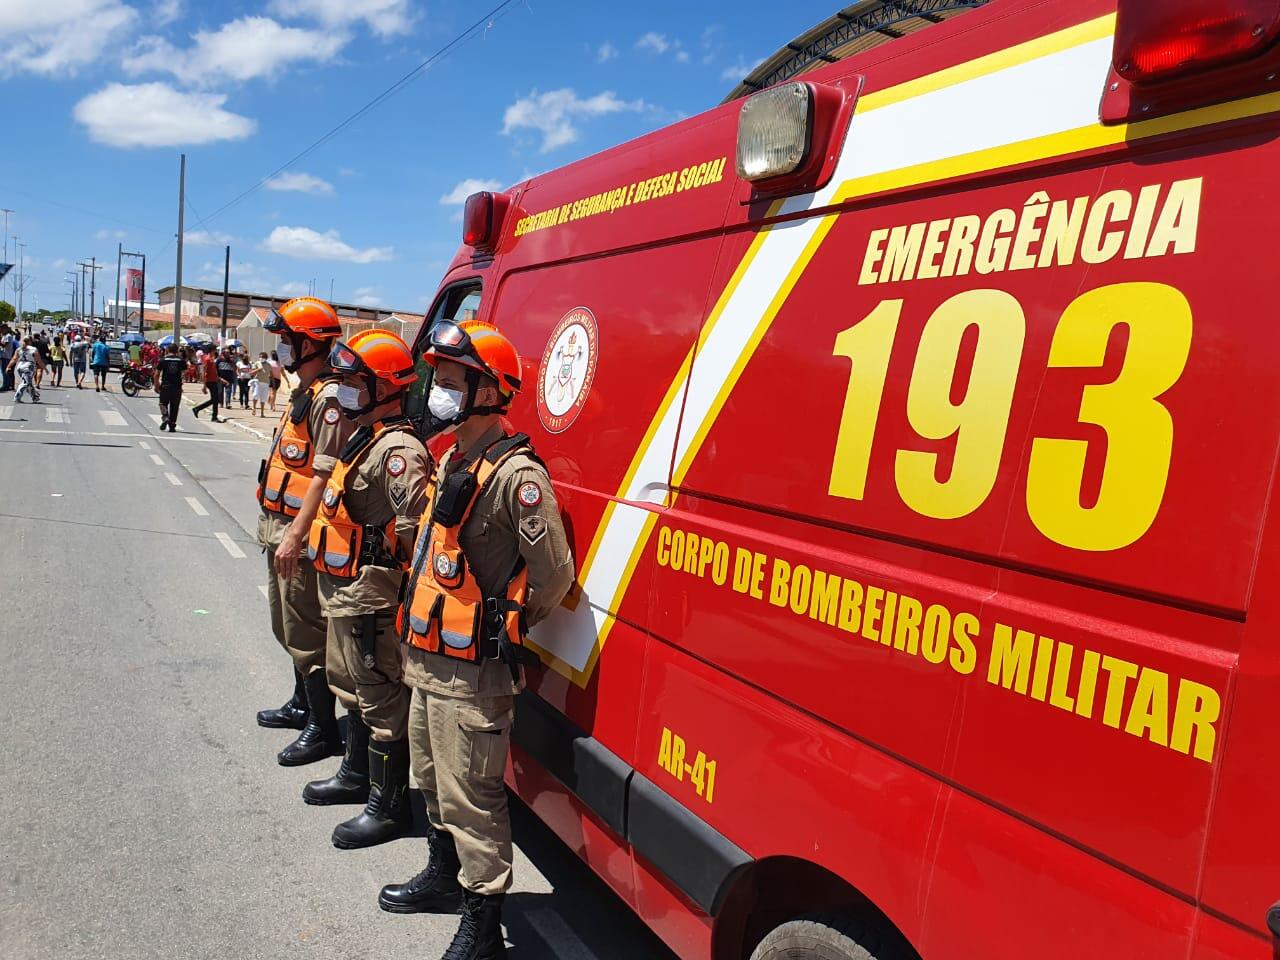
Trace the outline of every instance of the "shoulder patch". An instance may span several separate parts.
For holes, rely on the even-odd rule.
[[[388,474],[394,477],[398,477],[404,474],[407,468],[407,464],[405,458],[399,454],[393,454],[386,462],[386,467]]]
[[[520,536],[531,545],[535,545],[547,534],[547,521],[540,515],[532,515],[521,519],[519,523]]]
[[[325,422],[331,425],[337,423],[341,413],[335,408],[330,408],[325,410],[323,417]]]
[[[520,502],[527,507],[536,507],[542,502],[542,492],[540,486],[535,482],[529,481],[524,483],[519,487],[517,495]]]

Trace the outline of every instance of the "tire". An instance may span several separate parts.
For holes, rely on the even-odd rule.
[[[888,956],[874,954],[855,939],[856,934],[846,929],[849,925],[831,917],[799,918],[782,924],[768,933],[751,954],[751,960],[889,960]]]
[[[139,384],[131,377],[123,377],[121,387],[124,393],[130,397],[135,397],[139,391]]]

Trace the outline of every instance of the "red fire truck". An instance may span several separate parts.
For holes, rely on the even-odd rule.
[[[1271,293],[1280,121],[1280,3],[1275,0],[980,0],[858,3],[840,16],[877,34],[843,57],[800,43],[817,68],[784,59],[714,110],[467,204],[464,241],[427,319],[475,315],[500,325],[524,355],[527,385],[511,417],[548,463],[576,554],[579,581],[560,609],[530,638],[542,660],[519,704],[509,784],[680,957],[1044,960],[1272,957],[1280,877],[1268,800],[1280,794],[1271,748],[1280,702],[1280,509],[1272,494],[1280,439],[1280,331]]]

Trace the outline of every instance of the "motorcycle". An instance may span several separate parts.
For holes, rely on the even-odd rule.
[[[141,389],[148,389],[152,387],[155,370],[151,364],[142,364],[132,361],[122,370],[121,389],[128,397],[135,397]]]

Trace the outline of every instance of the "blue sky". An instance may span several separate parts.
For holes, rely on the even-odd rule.
[[[13,209],[8,234],[22,237],[30,282],[24,307],[67,305],[66,269],[92,256],[111,265],[99,274],[98,290],[114,291],[116,244],[148,253],[148,292],[173,281],[178,154],[187,153],[187,283],[221,285],[222,243],[232,244],[232,288],[303,294],[309,281],[339,300],[420,312],[458,243],[460,201],[476,187],[508,185],[714,106],[751,65],[841,6],[831,0],[745,0],[717,5],[655,0],[643,4],[518,0],[475,37],[279,178],[214,218],[214,211],[264,177],[497,5],[456,0],[0,0],[0,91],[3,95],[0,206]]]

